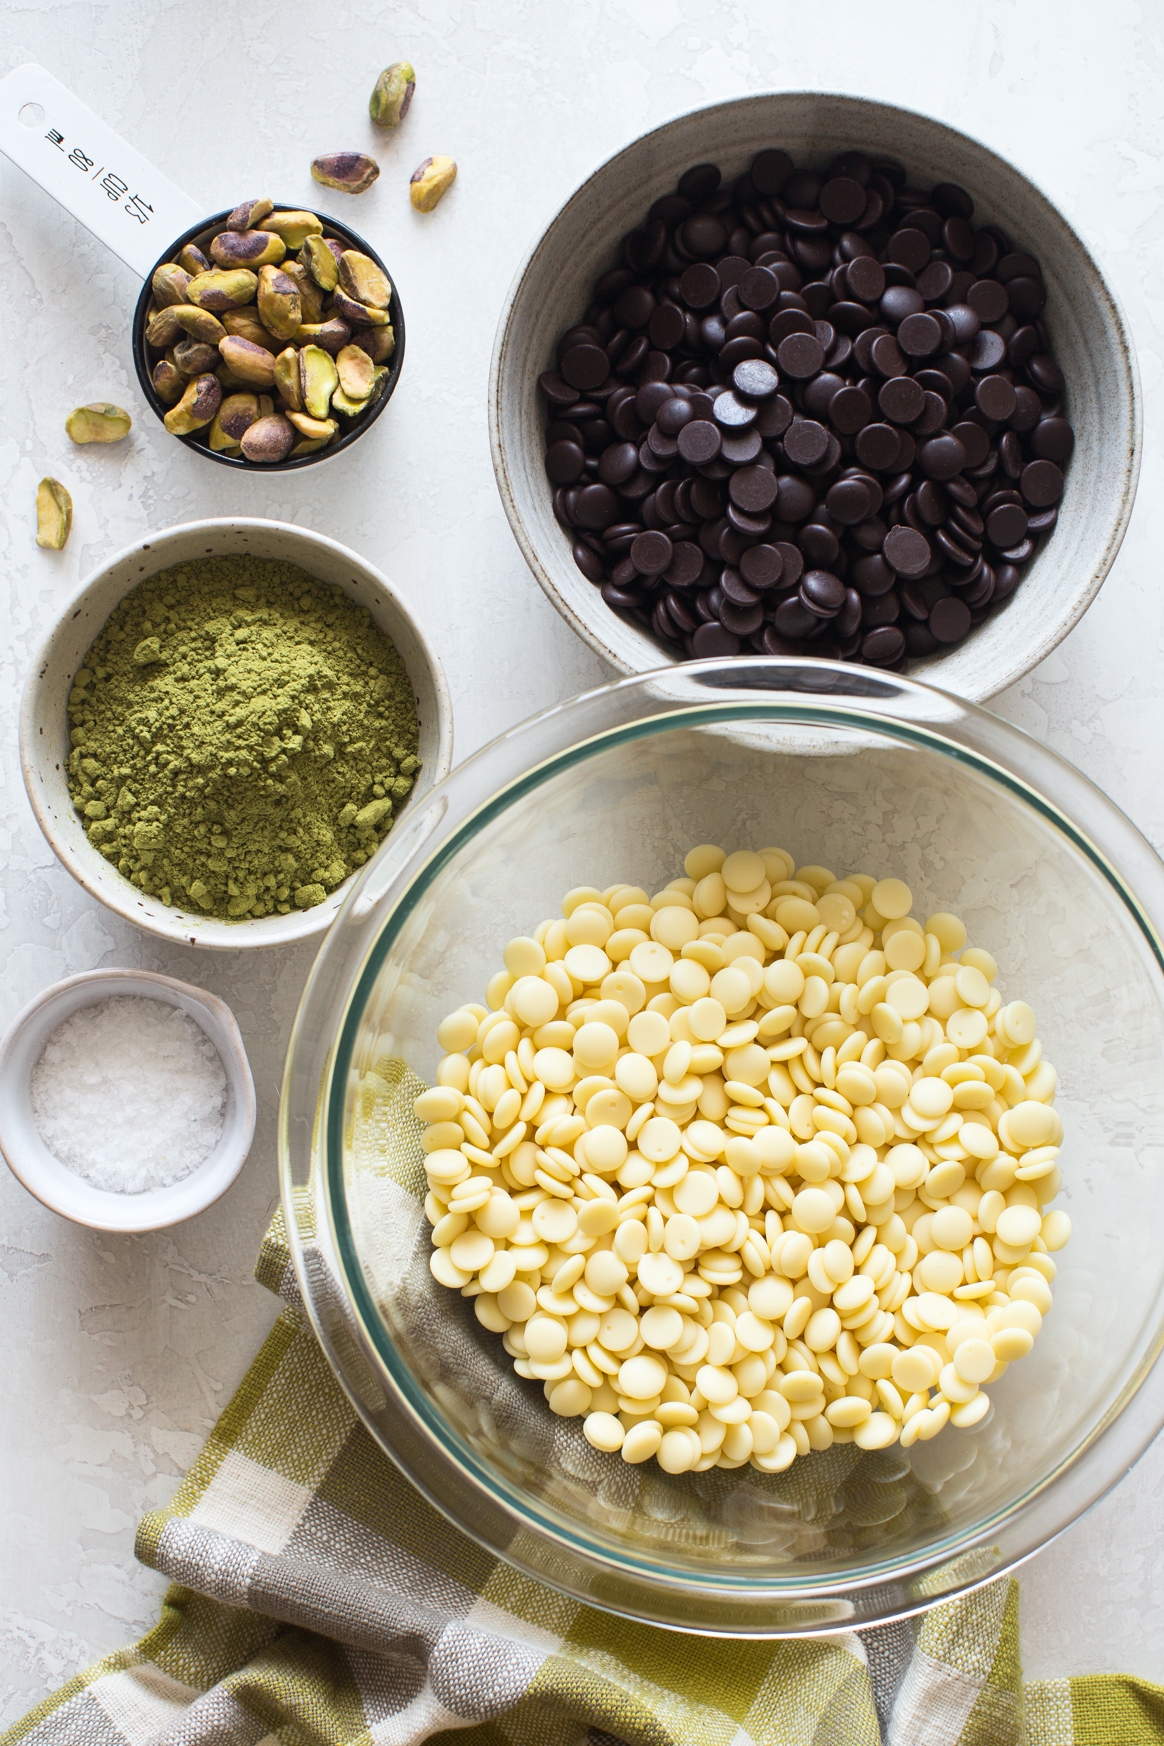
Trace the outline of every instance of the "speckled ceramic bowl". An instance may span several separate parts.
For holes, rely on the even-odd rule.
[[[117,554],[94,571],[64,608],[31,667],[22,700],[19,735],[22,773],[36,819],[57,857],[89,893],[119,915],[154,934],[185,944],[230,949],[288,943],[326,932],[346,896],[351,880],[345,881],[312,909],[229,922],[163,903],[132,885],[89,841],[72,804],[65,771],[69,742],[67,700],[73,677],[91,643],[118,602],[144,578],[176,564],[210,555],[244,553],[291,562],[367,607],[378,626],[391,637],[407,669],[416,700],[422,768],[400,815],[405,819],[431,787],[450,771],[452,755],[452,708],[441,664],[403,601],[380,572],[349,549],[312,530],[280,522],[248,518],[226,518],[191,523],[161,531]]]
[[[802,166],[822,166],[844,148],[883,152],[904,162],[919,186],[951,179],[972,192],[978,221],[995,221],[1039,256],[1049,294],[1044,319],[1068,385],[1064,404],[1077,438],[1057,527],[1027,567],[1013,597],[950,652],[910,663],[910,671],[971,701],[984,701],[1015,682],[1046,656],[1078,621],[1106,577],[1126,530],[1137,486],[1141,441],[1140,391],[1134,352],[1123,311],[1091,254],[1060,212],[1024,174],[983,144],[925,115],[864,99],[827,93],[793,92],[742,97],[684,114],[640,137],[597,169],[556,214],[518,271],[501,315],[492,362],[489,415],[493,458],[502,501],[523,554],[548,598],[592,649],[623,674],[650,671],[665,657],[660,645],[640,627],[613,612],[573,563],[570,540],[555,520],[544,465],[545,410],[535,384],[539,372],[552,366],[560,332],[582,317],[595,276],[615,264],[619,241],[694,162],[715,161],[728,178],[741,174],[761,147],[781,146]]]

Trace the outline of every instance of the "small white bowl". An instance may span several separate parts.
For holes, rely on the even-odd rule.
[[[557,339],[568,324],[581,320],[596,276],[614,264],[620,240],[691,164],[716,161],[727,180],[740,175],[761,147],[783,147],[800,166],[822,166],[843,149],[883,152],[905,163],[915,183],[926,188],[943,179],[964,185],[975,201],[976,222],[993,221],[1040,258],[1049,295],[1044,319],[1066,380],[1065,408],[1077,437],[1056,528],[1031,561],[1015,594],[952,651],[909,662],[910,674],[978,703],[1012,685],[1052,651],[1083,614],[1107,575],[1124,535],[1138,484],[1141,442],[1140,389],[1131,337],[1119,303],[1085,244],[1047,197],[1016,167],[975,139],[918,112],[850,96],[820,92],[776,92],[731,99],[680,116],[639,137],[596,169],[555,215],[517,272],[499,321],[491,368],[489,412],[493,462],[503,506],[527,563],[554,606],[596,653],[625,675],[654,670],[666,656],[647,631],[611,610],[573,562],[570,539],[555,519],[544,464],[546,413],[536,386],[539,372],[552,367]]]
[[[22,774],[37,822],[58,859],[86,890],[113,911],[151,933],[187,945],[224,949],[287,944],[326,932],[350,889],[350,877],[312,909],[231,922],[166,905],[132,885],[89,841],[73,805],[66,774],[69,739],[67,700],[74,676],[92,642],[120,600],[145,578],[172,566],[210,556],[244,553],[294,563],[319,580],[335,585],[365,608],[398,649],[412,684],[417,708],[421,770],[400,815],[403,819],[452,766],[452,709],[442,666],[408,608],[380,571],[348,548],[312,530],[277,521],[242,517],[198,521],[167,529],[123,550],[94,571],[64,608],[30,668],[22,700],[19,733]]]
[[[239,1028],[231,1010],[218,997],[159,973],[124,969],[98,969],[65,979],[37,995],[16,1017],[0,1044],[0,1150],[14,1175],[44,1206],[78,1224],[110,1232],[139,1232],[162,1228],[187,1220],[211,1206],[234,1182],[249,1152],[257,1116],[254,1085]],[[60,1162],[42,1140],[32,1112],[30,1077],[50,1037],[76,1011],[115,996],[138,996],[170,1003],[188,1014],[212,1042],[222,1062],[228,1086],[223,1128],[218,1144],[205,1161],[180,1182],[130,1195],[98,1189]]]

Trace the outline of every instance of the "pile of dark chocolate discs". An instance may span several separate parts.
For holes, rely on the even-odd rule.
[[[674,658],[807,653],[893,668],[955,644],[1013,592],[1040,536],[1054,528],[1074,433],[1059,409],[1064,385],[1041,318],[1046,298],[1039,262],[993,223],[974,227],[971,194],[950,182],[916,190],[898,162],[847,151],[820,173],[796,168],[785,152],[768,148],[731,184],[712,163],[692,167],[620,244],[620,263],[597,280],[583,322],[561,335],[555,368],[538,378],[549,407],[545,460],[558,521],[572,537],[574,561],[613,609],[640,622]]]

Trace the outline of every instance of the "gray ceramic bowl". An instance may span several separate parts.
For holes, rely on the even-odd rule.
[[[1019,170],[975,140],[924,115],[863,99],[824,93],[774,93],[736,99],[693,111],[647,133],[598,168],[557,213],[519,270],[501,315],[492,362],[490,392],[491,445],[501,499],[523,554],[552,603],[595,652],[624,674],[659,667],[662,649],[643,629],[612,612],[572,561],[570,541],[552,514],[552,491],[543,466],[545,416],[536,376],[553,365],[557,337],[582,316],[596,275],[615,264],[619,241],[690,164],[714,160],[728,179],[744,172],[757,149],[780,146],[801,166],[820,167],[842,149],[862,148],[903,160],[918,186],[954,180],[973,194],[976,221],[994,221],[1038,255],[1048,287],[1045,323],[1068,385],[1064,404],[1077,438],[1057,527],[1025,570],[1018,591],[953,651],[911,663],[911,672],[972,701],[983,701],[1015,682],[1047,655],[1079,620],[1107,575],[1127,527],[1138,479],[1141,441],[1140,391],[1133,347],[1121,306],[1083,242],[1055,207]]]

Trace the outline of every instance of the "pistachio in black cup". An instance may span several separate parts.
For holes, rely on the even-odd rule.
[[[314,464],[352,446],[380,415],[395,389],[404,362],[405,330],[399,295],[384,262],[358,234],[325,215],[254,199],[198,222],[173,242],[146,278],[133,318],[133,356],[141,388],[153,411],[177,439],[215,461],[237,468],[289,471]]]

